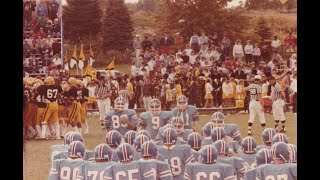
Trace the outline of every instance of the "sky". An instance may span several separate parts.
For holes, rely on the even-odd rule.
[[[234,0],[228,4],[228,8],[229,7],[237,6],[241,0]],[[132,2],[130,3],[134,2],[138,2],[138,0],[125,0],[125,2]],[[66,0],[62,0],[62,4],[65,4],[66,2]],[[246,0],[242,0],[243,2],[244,4]]]

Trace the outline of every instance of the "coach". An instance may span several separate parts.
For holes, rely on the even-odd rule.
[[[97,100],[99,110],[101,125],[102,128],[104,128],[104,126],[103,122],[105,118],[106,114],[106,113],[110,111],[110,99],[111,93],[110,95],[110,90],[106,85],[104,79],[104,77],[99,77],[99,84],[95,90],[95,92],[94,94]]]

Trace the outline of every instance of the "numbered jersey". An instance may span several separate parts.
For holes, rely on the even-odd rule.
[[[45,108],[47,104],[46,105],[45,95],[46,91],[46,87],[44,85],[40,85],[36,90],[35,94],[34,98],[35,97],[36,106],[39,108]]]
[[[59,95],[62,91],[62,89],[60,85],[49,85],[45,87],[47,88],[46,89],[45,98],[47,99],[51,102],[53,102],[57,100],[58,96],[58,93]]]
[[[256,154],[245,154],[239,153],[235,155],[238,157],[239,157],[244,160],[247,164],[249,166],[252,168],[255,168],[256,166]]]
[[[229,141],[228,143],[227,141],[229,148],[230,149],[234,152],[237,153],[240,151],[240,145],[238,141]]]
[[[245,172],[244,175],[244,180],[256,180],[256,168],[252,169],[251,169]]]
[[[116,162],[111,161],[109,162],[103,162],[99,163],[93,162],[89,162],[80,166],[79,169],[80,169],[78,179],[76,180],[104,180],[103,177],[104,173],[104,169],[116,163]]]
[[[174,145],[169,148],[165,146],[160,147],[158,151],[159,154],[163,155],[166,161],[170,166],[173,177],[174,180],[183,180],[184,175],[185,165],[190,162],[194,162],[194,158],[191,152],[191,147],[188,145],[182,145],[176,146],[178,145]]]
[[[147,174],[147,178],[150,177],[151,177],[155,180],[172,180],[173,178],[169,164],[165,162],[154,159],[148,160],[140,159],[139,161],[142,165],[143,166],[150,168],[151,170],[149,174]]]
[[[192,105],[187,105],[187,107],[186,111],[182,112],[179,111],[177,107],[172,110],[173,116],[174,117],[181,117],[184,121],[184,128],[186,129],[190,129],[192,128],[192,124],[198,122],[199,120],[199,115],[198,111],[196,107]]]
[[[80,99],[82,99],[82,92],[79,88],[75,86],[71,86],[68,92],[66,93],[68,97],[71,101],[77,100],[79,102]]]
[[[118,163],[115,164],[106,168],[104,171],[104,180],[153,180],[153,178],[149,176],[150,177],[146,177],[146,175],[150,174],[150,170],[152,169],[147,166],[143,165],[140,162],[134,161],[131,162],[126,164]]]
[[[82,99],[79,99],[80,103],[83,103],[89,101],[87,99],[89,96],[89,90],[85,87],[84,86],[81,90],[81,97],[78,97]]]
[[[243,177],[245,171],[246,171],[250,168],[243,159],[242,159],[238,157],[233,156],[231,157],[218,157],[217,159],[217,163],[222,163],[227,164],[234,168],[234,170],[237,175],[237,179],[240,179],[240,177]]]
[[[261,180],[294,180],[297,175],[297,164],[290,163],[286,163],[284,164],[265,164],[258,167],[257,166],[256,173],[256,177]]]
[[[58,96],[58,104],[61,105],[66,105],[67,99],[67,93],[66,92],[62,92],[60,96]]]
[[[177,135],[179,136],[177,138],[180,140],[188,141],[187,140],[188,135],[192,133],[193,131],[190,129],[185,129],[184,132],[183,132]]]
[[[172,117],[172,112],[170,111],[161,111],[159,115],[157,116],[152,116],[150,112],[142,112],[140,115],[141,121],[143,121],[145,125],[145,129],[149,132],[152,139],[154,140],[156,137],[158,133],[160,127],[162,127],[168,123]]]
[[[241,140],[240,130],[239,132],[238,127],[237,125],[232,123],[227,123],[229,124],[225,124],[224,127],[225,132],[226,136],[228,136],[232,138],[233,138],[234,141],[237,141],[241,143],[242,138]]]
[[[203,179],[210,180],[234,180],[235,178],[234,173],[234,169],[229,165],[221,163],[207,164],[200,163],[196,162],[197,163],[190,163],[186,165],[186,169],[184,175],[184,179],[187,180],[205,180]]]
[[[122,121],[123,118],[128,118],[128,119],[132,124],[136,126],[138,118],[135,110],[129,109],[128,109],[121,112],[117,112],[113,111],[108,112],[105,119],[105,128],[109,127],[114,130],[117,130],[123,137],[128,130],[127,126],[128,128],[128,124]]]
[[[73,159],[62,159],[60,160],[55,160],[52,162],[52,166],[49,175],[48,180],[77,180],[78,175],[80,170],[79,167],[80,166],[83,164],[87,163],[87,162],[81,159],[71,160]]]
[[[56,153],[55,154],[59,153],[60,152],[67,152],[68,150],[68,145],[60,144],[62,145],[54,145],[50,147],[50,155],[52,158],[52,155],[55,151]]]
[[[258,84],[252,83],[254,84],[252,84],[245,88],[246,91],[249,91],[250,95],[250,99],[251,101],[254,100],[259,100],[260,97],[262,92],[262,86]]]
[[[256,152],[257,152],[261,149],[265,148],[269,150],[271,150],[271,146],[261,145],[260,145],[256,147]]]

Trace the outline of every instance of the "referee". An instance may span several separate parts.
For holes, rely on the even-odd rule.
[[[286,133],[285,126],[285,117],[284,110],[285,102],[284,100],[285,94],[284,90],[278,82],[277,83],[275,77],[271,76],[269,79],[269,82],[271,86],[271,98],[273,102],[272,107],[273,115],[275,123],[275,130],[278,132],[277,128],[280,120],[282,124],[282,128],[280,132]]]
[[[258,115],[261,125],[263,129],[265,128],[266,124],[263,108],[262,103],[262,96],[261,98],[262,90],[262,86],[258,83],[260,83],[261,77],[260,75],[256,75],[255,77],[254,75],[254,83],[245,88],[245,91],[249,91],[250,96],[249,111],[250,115],[249,113],[248,130],[248,135],[252,135],[252,126],[255,119],[256,115]]]
[[[104,77],[99,77],[98,82],[99,80],[99,85],[96,87],[94,95],[96,97],[98,105],[100,117],[101,125],[102,128],[104,128],[104,126],[103,122],[105,118],[106,114],[106,113],[110,111],[110,95],[109,91],[110,91],[104,81]]]

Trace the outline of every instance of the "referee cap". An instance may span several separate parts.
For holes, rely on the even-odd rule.
[[[254,78],[255,79],[261,80],[261,76],[259,75],[255,75]]]

